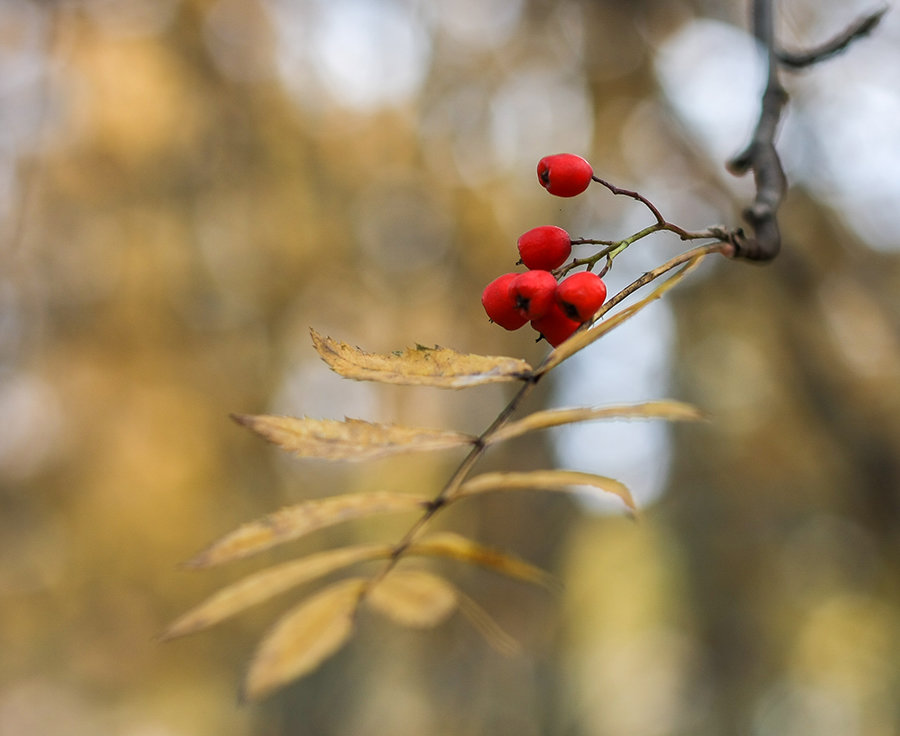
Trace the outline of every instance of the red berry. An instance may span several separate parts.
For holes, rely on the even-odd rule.
[[[545,316],[539,319],[531,321],[531,326],[543,336],[554,348],[573,334],[580,326],[581,322],[570,319],[565,313],[558,303],[555,302]]]
[[[571,275],[560,282],[556,291],[556,300],[568,317],[583,322],[590,320],[604,302],[607,294],[607,287],[599,276],[591,272],[584,271]]]
[[[549,270],[557,268],[563,264],[570,255],[572,247],[569,235],[564,229],[554,226],[541,226],[532,229],[520,236],[517,242],[518,250],[523,264],[530,269]]]
[[[507,273],[495,279],[486,286],[482,295],[482,303],[487,314],[493,322],[508,330],[514,330],[520,328],[527,322],[528,318],[520,314],[516,306],[516,302],[510,292],[510,283],[521,274],[515,273]]]
[[[585,191],[591,182],[593,174],[591,165],[584,159],[573,154],[564,153],[547,156],[540,160],[537,167],[537,174],[540,182],[551,194],[562,197],[573,197]]]
[[[510,282],[509,293],[519,312],[527,321],[541,318],[548,312],[555,303],[555,292],[557,284],[555,277],[547,270],[532,270],[518,275]]]

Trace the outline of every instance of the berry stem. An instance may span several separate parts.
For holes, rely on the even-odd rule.
[[[573,244],[583,244],[594,242],[607,246],[588,257],[574,259],[569,263],[551,272],[559,279],[580,266],[584,266],[590,271],[601,260],[605,258],[607,263],[600,275],[604,274],[611,268],[613,260],[635,242],[656,232],[665,231],[671,232],[679,236],[680,240],[685,241],[701,239],[713,239],[722,243],[734,244],[734,234],[717,227],[711,227],[704,231],[694,232],[688,231],[663,219],[619,241],[590,241],[586,239],[573,240]],[[654,211],[658,212],[654,206]]]
[[[571,239],[571,245],[583,245],[587,244],[596,245],[601,245],[610,246],[615,245],[620,241],[601,240],[597,239],[581,238]]]
[[[717,226],[712,226],[702,231],[689,231],[667,220],[653,203],[639,192],[619,187],[593,174],[592,179],[605,187],[615,195],[627,196],[645,205],[655,219],[654,223],[621,240],[614,241],[584,238],[571,239],[572,245],[592,244],[605,246],[589,257],[573,259],[571,262],[551,271],[557,279],[561,279],[573,270],[583,266],[590,272],[600,260],[606,259],[606,263],[599,275],[603,276],[611,269],[614,259],[634,243],[656,232],[667,231],[677,235],[682,242],[701,239],[711,239],[730,246],[719,251],[734,258],[744,237],[740,229],[730,230]]]
[[[654,216],[660,226],[667,224],[660,212],[651,202],[642,195],[635,191],[622,188],[616,186],[593,174],[592,179],[599,183],[611,191],[615,195],[627,196],[640,202],[648,208]]]

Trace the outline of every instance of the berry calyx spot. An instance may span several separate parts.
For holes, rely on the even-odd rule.
[[[527,320],[541,319],[555,304],[556,278],[547,270],[532,270],[518,275],[510,282],[509,293],[520,315]]]

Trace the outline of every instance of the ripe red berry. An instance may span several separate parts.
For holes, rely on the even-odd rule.
[[[523,264],[529,269],[550,270],[557,268],[563,264],[570,255],[572,247],[570,237],[566,230],[555,226],[541,226],[532,229],[521,235],[517,242],[518,250]]]
[[[554,302],[550,309],[542,318],[531,321],[531,326],[537,331],[554,347],[558,346],[575,332],[579,327],[581,322],[570,319],[558,303]]]
[[[537,174],[540,182],[551,194],[562,197],[573,197],[585,191],[591,182],[593,174],[591,165],[584,159],[573,154],[564,153],[547,156],[540,160],[537,167]]]
[[[564,312],[569,318],[582,322],[588,321],[597,311],[606,299],[607,291],[606,285],[598,275],[591,272],[584,271],[571,275],[559,283],[556,292],[556,300]]]
[[[547,270],[531,270],[516,276],[510,283],[509,293],[520,315],[527,320],[541,319],[555,304],[555,292],[557,284],[555,277]]]
[[[522,315],[517,308],[515,300],[510,291],[510,283],[521,274],[515,273],[507,273],[495,279],[486,286],[482,295],[482,304],[489,318],[495,323],[508,330],[515,330],[522,327],[529,319]]]

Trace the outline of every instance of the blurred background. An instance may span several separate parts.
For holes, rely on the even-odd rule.
[[[752,183],[727,176],[722,163],[745,144],[756,118],[762,75],[746,29],[749,3],[683,0],[0,0],[0,734],[167,736],[270,734],[466,734],[884,736],[900,733],[900,260],[896,215],[900,194],[900,16],[890,11],[876,34],[819,67],[784,77],[793,101],[778,140],[793,187],[782,211],[784,253],[767,267],[709,260],[670,296],[556,371],[526,410],[671,397],[693,402],[712,416],[703,426],[615,423],[549,431],[491,450],[482,469],[575,468],[626,481],[647,513],[636,525],[615,506],[533,494],[473,501],[445,513],[441,524],[553,570],[564,589],[552,594],[454,564],[436,565],[524,644],[521,655],[504,659],[458,616],[434,631],[410,632],[367,615],[354,641],[318,671],[259,705],[239,706],[235,695],[256,641],[302,589],[203,634],[162,645],[153,639],[173,618],[219,587],[271,562],[358,540],[396,540],[412,520],[399,515],[334,528],[259,558],[200,573],[177,567],[211,540],[247,520],[304,499],[362,490],[436,491],[460,458],[452,452],[340,467],[284,457],[228,420],[229,412],[351,417],[481,432],[510,396],[506,386],[451,392],[347,382],[330,373],[310,345],[308,327],[377,353],[420,343],[539,361],[547,349],[528,332],[508,333],[488,322],[478,302],[484,283],[515,266],[517,235],[540,224],[560,224],[575,236],[618,239],[649,224],[647,210],[598,188],[570,201],[548,197],[535,180],[535,163],[543,155],[567,150],[587,157],[602,177],[647,195],[669,219],[689,229],[736,224]],[[821,42],[874,6],[862,0],[791,0],[780,4],[779,36],[793,50]],[[684,247],[671,236],[658,234],[619,257],[608,281],[613,291]]]

